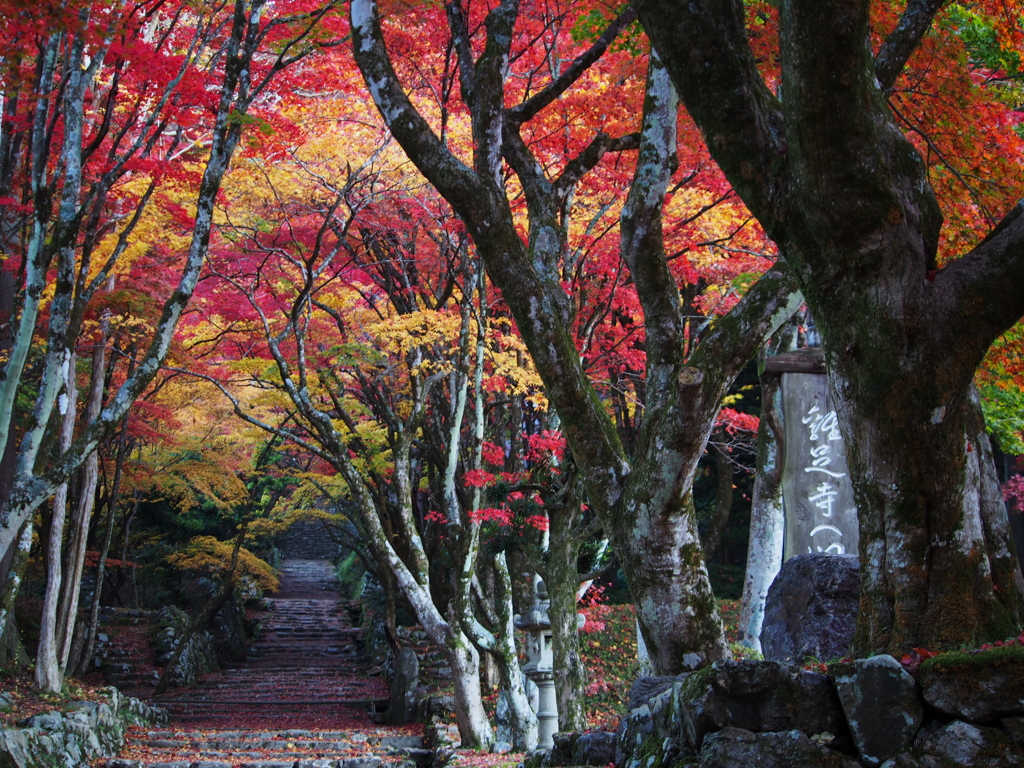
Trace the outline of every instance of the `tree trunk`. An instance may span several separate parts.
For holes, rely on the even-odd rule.
[[[496,583],[494,632],[489,644],[488,653],[495,661],[502,689],[505,693],[512,721],[513,750],[527,752],[537,748],[539,734],[537,716],[531,708],[519,662],[514,633],[512,595],[512,581],[504,552],[498,552],[493,563]]]
[[[716,470],[716,488],[715,509],[708,524],[702,541],[703,553],[705,561],[710,561],[718,551],[721,543],[721,539],[729,520],[733,499],[734,483],[734,466],[725,451],[710,441],[707,447],[713,456]]]
[[[587,728],[585,691],[588,679],[586,668],[581,658],[579,645],[577,597],[580,580],[577,563],[581,542],[579,532],[574,529],[574,518],[579,515],[578,498],[574,498],[565,507],[549,512],[549,545],[543,573],[550,600],[548,612],[551,624],[554,680],[560,731],[583,731]]]
[[[116,513],[120,503],[120,492],[124,466],[127,456],[127,417],[121,423],[115,457],[114,477],[106,503],[107,511],[107,524],[97,563],[95,584],[87,620],[81,628],[81,643],[71,667],[83,674],[87,671],[94,652],[96,636],[98,631],[99,613],[106,573],[106,562],[111,548],[116,520]],[[121,560],[127,562],[128,540],[131,520],[138,511],[139,500],[137,494],[130,512],[125,514],[123,529],[124,539]],[[132,568],[132,577],[134,586],[135,567],[133,563]],[[129,376],[132,369],[130,362],[129,367]],[[134,604],[138,604],[137,593]]]
[[[99,454],[95,449],[85,460],[80,473],[81,479],[77,503],[73,517],[59,611],[57,636],[59,645],[59,658],[62,672],[66,673],[78,614],[80,592],[89,528],[95,503],[99,471]],[[93,422],[99,415],[102,405],[106,367],[106,342],[108,322],[105,318],[101,321],[99,333],[93,348],[91,380],[87,405],[82,419],[85,424]],[[108,282],[107,289],[112,291],[113,283],[112,279]]]
[[[831,390],[847,452],[859,517],[862,590],[855,647],[858,653],[903,653],[915,646],[938,650],[1016,635],[1024,619],[1024,583],[1006,530],[1004,505],[994,501],[979,409],[972,396],[972,377],[991,343],[1024,314],[1024,205],[1019,204],[975,249],[937,265],[942,217],[923,161],[892,115],[885,97],[942,3],[908,3],[904,18],[873,60],[869,44],[868,0],[787,0],[780,12],[780,59],[784,98],[778,100],[762,79],[748,45],[739,3],[714,2],[678,4],[667,0],[632,0],[655,48],[662,54],[691,116],[706,136],[711,153],[746,204],[777,243],[821,331]]]
[[[64,671],[60,661],[62,639],[58,636],[60,599],[63,577],[62,569],[64,536],[69,484],[66,480],[58,488],[53,501],[53,510],[46,561],[47,581],[43,607],[40,619],[40,637],[37,651],[35,679],[38,687],[44,691],[56,693],[62,690]],[[62,395],[62,409],[63,415],[58,448],[64,453],[71,444],[74,432],[77,400],[77,387],[75,383],[75,369],[76,357],[72,352],[65,374],[65,389]]]
[[[33,528],[32,521],[28,521],[23,526],[10,553],[9,564],[0,591],[0,652],[0,666],[4,666],[18,657],[21,645],[14,619],[14,610],[15,600],[28,563],[33,537]]]
[[[939,650],[1004,639],[1020,632],[1024,586],[1013,550],[1005,506],[1000,496],[979,406],[969,382],[949,387],[939,369],[923,376],[919,370],[875,395],[836,402],[856,491],[859,516],[862,594],[855,648],[859,654],[878,653],[900,654],[913,646]],[[842,398],[848,378],[833,368],[832,397]]]
[[[782,408],[780,376],[761,376],[762,410],[758,433],[757,465],[753,490],[747,561],[739,620],[739,643],[758,652],[761,651],[760,638],[767,592],[782,565],[785,524],[781,481],[780,430],[778,418]]]

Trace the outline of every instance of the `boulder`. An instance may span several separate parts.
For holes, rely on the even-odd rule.
[[[653,732],[660,737],[665,738],[679,736],[684,730],[681,708],[679,698],[683,683],[676,681],[670,686],[648,700],[646,704],[650,712]]]
[[[707,737],[701,752],[700,763],[701,768],[859,768],[859,763],[854,759],[817,744],[805,734],[797,730],[778,732],[755,733],[737,727],[728,727]]]
[[[572,765],[605,766],[614,761],[617,741],[616,734],[608,731],[595,731],[581,734],[576,741],[572,758]]]
[[[918,739],[913,751],[897,756],[893,763],[896,768],[945,768],[953,766],[957,768],[1019,768],[1024,762],[1024,751],[1008,737],[1006,733],[997,729],[958,721],[954,721]]]
[[[631,710],[647,703],[649,699],[661,693],[673,685],[679,678],[672,676],[640,676],[632,683],[629,693],[629,709]]]
[[[809,657],[823,661],[841,658],[848,655],[854,632],[859,602],[859,563],[856,555],[820,554],[796,555],[785,562],[768,591],[760,640],[764,659],[800,663]]]
[[[993,723],[999,719],[1024,716],[1024,647],[1006,647],[975,653],[946,653],[926,660],[919,667],[919,678],[923,696],[926,703],[943,713],[958,719],[982,723]]]
[[[913,742],[923,720],[923,705],[919,699],[914,679],[895,658],[886,654],[865,659],[860,659],[833,672],[833,678],[852,738],[865,765],[877,766],[910,746]]]
[[[573,764],[573,756],[575,749],[576,743],[580,737],[580,732],[556,732],[553,736],[553,745],[551,749],[550,760],[550,765],[557,766],[565,766]]]
[[[686,675],[676,677],[654,678],[641,678],[646,684],[639,687],[634,683],[631,700],[640,702],[620,724],[614,762],[625,768],[645,768],[649,765],[672,765],[684,758],[694,757],[695,753],[687,739],[682,717],[680,701]]]
[[[654,728],[651,717],[651,712],[647,704],[642,704],[638,707],[630,710],[620,722],[616,737],[615,766],[623,766],[628,758],[638,753],[641,747],[648,739],[654,735]]]
[[[843,740],[849,735],[835,689],[826,675],[791,665],[770,661],[739,660],[735,661],[719,661],[700,671],[692,674],[681,685],[679,701],[686,733],[690,743],[695,749],[700,749],[706,735],[731,726],[753,732],[800,730],[809,735],[828,733]]]

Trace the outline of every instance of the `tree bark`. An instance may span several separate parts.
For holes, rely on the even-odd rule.
[[[70,528],[71,532],[65,567],[65,575],[61,593],[57,633],[60,665],[63,672],[68,671],[68,664],[78,613],[80,592],[89,528],[95,504],[99,470],[99,454],[95,449],[86,459],[81,469],[78,498]],[[84,423],[90,423],[97,418],[101,409],[106,369],[105,363],[107,320],[103,319],[93,347],[91,381],[84,419]],[[112,283],[108,283],[108,289],[112,289]]]
[[[580,548],[583,542],[574,520],[579,514],[579,498],[568,499],[566,506],[549,514],[549,545],[543,575],[550,598],[548,614],[551,624],[554,680],[560,732],[583,731],[587,728],[585,692],[588,676],[580,654],[577,600],[580,577],[577,564]]]
[[[14,619],[15,600],[28,563],[33,537],[33,526],[31,521],[26,521],[12,548],[8,568],[0,589],[0,652],[0,666],[4,666],[19,655],[21,645]],[[11,658],[7,658],[8,652]]]
[[[972,397],[972,376],[990,344],[1024,314],[1024,204],[1019,204],[980,246],[938,269],[936,256],[942,219],[923,162],[896,124],[884,98],[900,66],[877,70],[868,45],[868,0],[789,0],[781,5],[780,36],[783,99],[778,101],[763,82],[746,40],[741,3],[725,0],[680,4],[665,0],[632,0],[655,48],[662,54],[690,114],[707,137],[710,152],[744,201],[779,245],[821,331],[832,393],[847,451],[859,516],[862,590],[856,645],[857,653],[902,653],[913,647],[943,649],[1016,635],[1024,618],[1024,583],[1007,534],[1004,505],[991,503],[980,412]],[[900,28],[899,48],[915,46],[927,24]],[[912,0],[905,13],[933,13],[939,4]]]

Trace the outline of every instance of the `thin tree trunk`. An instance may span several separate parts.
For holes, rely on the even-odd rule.
[[[574,524],[579,512],[578,497],[573,493],[562,507],[549,513],[549,539],[547,556],[543,573],[550,600],[548,613],[551,625],[554,681],[560,731],[581,731],[587,729],[585,691],[587,683],[587,671],[581,657],[579,644],[577,598],[580,581],[577,563],[581,541]]]
[[[495,660],[502,686],[506,693],[512,720],[513,745],[514,751],[532,751],[537,747],[539,732],[538,720],[530,705],[519,662],[514,633],[512,594],[512,581],[504,552],[499,552],[494,560],[495,588],[495,610],[496,614],[494,650],[490,654]]]
[[[88,618],[81,630],[81,649],[73,666],[82,674],[86,672],[94,651],[106,571],[106,563],[112,543],[120,494],[120,490],[124,464],[127,456],[127,417],[122,422],[119,434],[113,482],[107,500],[107,524],[97,563],[95,582]],[[127,546],[130,523],[138,509],[139,500],[136,496],[131,513],[125,516],[124,529],[125,541],[122,562],[126,562]]]
[[[58,635],[59,621],[58,613],[63,576],[62,571],[64,533],[69,483],[64,481],[58,488],[53,501],[53,510],[47,554],[47,582],[40,624],[40,636],[37,653],[35,678],[37,686],[44,691],[59,692],[63,684],[63,671],[60,661],[60,639]],[[66,373],[65,390],[62,396],[63,416],[59,442],[61,452],[66,451],[71,445],[74,433],[77,398],[77,388],[75,382],[75,368],[76,356],[72,353]]]
[[[72,520],[67,562],[61,594],[57,634],[61,672],[67,672],[70,652],[77,619],[82,575],[89,529],[95,503],[99,471],[99,459],[98,450],[94,450],[86,459],[82,468],[78,500]],[[108,321],[105,317],[100,324],[99,334],[93,347],[91,380],[88,400],[83,419],[83,424],[90,424],[98,418],[101,409],[106,369],[105,360]],[[112,279],[108,283],[108,290],[113,288]]]
[[[702,540],[703,553],[705,561],[711,561],[719,549],[723,533],[727,527],[733,501],[734,479],[734,466],[725,451],[710,441],[708,447],[714,458],[717,480],[716,487],[715,508]]]
[[[761,376],[762,410],[758,433],[758,452],[752,500],[747,562],[740,610],[738,642],[760,653],[760,634],[763,622],[767,591],[782,565],[785,524],[781,479],[781,434],[778,418],[782,408],[781,391],[781,376]]]
[[[16,654],[20,642],[14,620],[14,603],[29,560],[33,536],[33,525],[30,519],[23,526],[16,540],[8,568],[0,590],[0,637],[4,638],[0,646],[4,653],[0,653],[0,666],[6,665],[12,659],[3,657],[7,651]]]

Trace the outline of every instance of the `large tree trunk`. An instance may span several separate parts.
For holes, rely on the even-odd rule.
[[[969,381],[952,386],[942,380],[945,372],[935,370],[922,376],[918,370],[871,395],[842,399],[847,370],[842,364],[832,371],[832,390],[847,446],[847,454],[859,509],[862,576],[861,607],[855,646],[859,653],[883,652],[898,654],[910,648],[948,649],[1018,634],[1021,626],[1024,590],[980,412]]]
[[[1003,505],[995,502],[978,408],[972,397],[972,376],[991,342],[1024,315],[1024,205],[1019,205],[977,248],[939,269],[936,258],[942,219],[922,160],[894,121],[884,98],[942,3],[914,0],[874,61],[868,41],[868,0],[790,0],[781,4],[782,100],[777,99],[762,80],[746,40],[741,3],[720,0],[682,4],[666,0],[632,0],[656,48],[663,56],[688,110],[708,139],[709,149],[739,194],[778,244],[818,324],[858,508],[863,587],[856,645],[858,652],[902,653],[914,646],[942,649],[1016,634],[1024,617],[1024,585],[1008,536]]]

